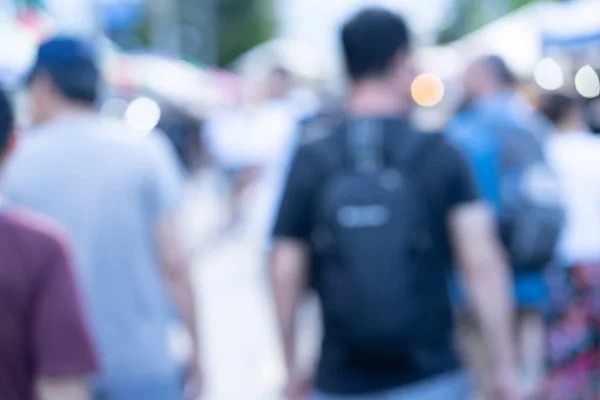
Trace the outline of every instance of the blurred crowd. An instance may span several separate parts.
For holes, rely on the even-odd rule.
[[[584,400],[600,398],[600,152],[598,99],[584,101],[575,91],[548,91],[524,85],[500,56],[486,55],[472,60],[461,77],[461,100],[434,133],[416,100],[412,36],[403,18],[387,10],[369,7],[344,23],[340,36],[348,84],[339,96],[299,86],[293,71],[275,62],[256,86],[238,88],[233,101],[202,118],[177,104],[159,100],[160,116],[143,135],[130,123],[98,112],[102,76],[93,46],[78,37],[60,36],[43,41],[25,82],[27,127],[19,124],[14,93],[2,92],[0,102],[0,400],[176,400],[201,398],[204,384],[204,358],[198,341],[203,329],[190,269],[196,254],[183,246],[178,223],[188,184],[210,170],[220,177],[219,197],[229,212],[223,236],[251,227],[245,234],[265,255],[287,381],[281,396],[288,400],[474,400]],[[301,365],[297,335],[298,311],[308,292],[319,298],[323,334],[317,365]],[[153,118],[146,108],[141,118]]]

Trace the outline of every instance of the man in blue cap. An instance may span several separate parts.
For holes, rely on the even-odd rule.
[[[62,37],[51,39],[41,45],[28,81],[33,129],[26,134],[8,165],[3,185],[9,199],[52,217],[64,225],[73,240],[75,259],[99,356],[100,372],[94,380],[95,397],[104,400],[179,400],[183,397],[185,377],[181,376],[183,358],[180,350],[181,324],[172,317],[175,308],[193,339],[188,383],[198,386],[200,373],[197,355],[194,297],[186,258],[179,249],[175,234],[174,218],[182,192],[181,177],[173,151],[164,137],[153,133],[143,138],[124,124],[105,121],[93,111],[101,78],[92,47],[76,38]]]

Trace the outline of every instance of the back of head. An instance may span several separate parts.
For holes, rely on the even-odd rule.
[[[9,99],[7,95],[4,90],[0,89],[0,158],[4,152],[5,152],[14,129],[14,116],[12,107]]]
[[[341,36],[347,71],[352,80],[357,81],[364,79],[383,76],[388,72],[398,55],[408,53],[410,46],[410,36],[408,28],[404,20],[399,16],[390,11],[380,8],[368,8],[358,13],[343,26]]]
[[[478,58],[467,67],[464,78],[464,85],[466,92],[469,101],[475,98],[495,93],[500,91],[513,89],[518,80],[501,57],[494,55],[487,55]]]
[[[488,70],[494,77],[500,86],[507,88],[513,86],[517,83],[517,79],[513,73],[508,67],[505,61],[501,57],[494,55],[489,55],[481,58],[480,61]]]
[[[161,117],[156,128],[161,131],[164,132],[174,147],[181,163],[185,166],[188,171],[191,171],[197,167],[199,163],[199,152],[200,150],[199,137],[201,129],[201,120],[183,109],[169,102],[163,101],[161,105]]]
[[[275,66],[271,71],[270,75],[275,78],[283,80],[291,80],[292,78],[292,74],[287,68],[280,66]]]
[[[548,119],[552,123],[557,126],[561,125],[567,122],[572,118],[575,111],[581,110],[580,105],[575,98],[561,93],[550,93],[543,96],[540,103],[540,110]]]
[[[288,93],[292,86],[293,81],[293,77],[291,72],[287,69],[280,66],[275,66],[270,72],[268,76],[267,85],[268,97],[273,98],[279,98],[284,97]]]
[[[39,78],[48,80],[56,92],[66,101],[90,105],[94,104],[98,95],[100,80],[100,72],[96,60],[95,52],[90,44],[83,40],[73,37],[56,37],[45,42],[40,45],[35,63],[28,80],[31,87]]]

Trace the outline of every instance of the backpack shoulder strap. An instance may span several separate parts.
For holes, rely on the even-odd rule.
[[[311,151],[314,155],[313,161],[317,163],[317,167],[323,175],[322,180],[344,169],[344,152],[342,148],[345,127],[343,123],[339,123],[329,127],[329,132],[325,136],[304,145],[311,147]]]
[[[442,135],[435,133],[425,133],[415,130],[407,133],[397,146],[393,146],[393,157],[395,162],[412,169],[418,168],[426,162],[428,157],[429,153],[439,145],[443,139]]]
[[[400,163],[407,166],[417,166],[425,162],[428,153],[442,141],[442,135],[423,133],[411,126],[403,132],[386,132],[385,122],[374,119],[366,119],[335,124],[327,138],[309,144],[315,148],[318,160],[321,163],[325,178],[346,169],[353,169],[360,173],[368,173],[384,167],[388,164],[395,164]]]
[[[343,116],[341,115],[330,113],[322,113],[300,121],[300,131],[301,143],[306,144],[325,138],[333,134],[343,121]]]
[[[360,173],[367,173],[376,171],[397,163],[411,164],[421,156],[423,152],[439,141],[439,135],[427,135],[417,130],[409,121],[401,119],[363,119],[354,121],[346,126],[344,133],[345,137],[344,156],[347,165]]]
[[[342,148],[345,166],[359,173],[368,173],[376,171],[384,166],[386,159],[385,126],[383,121],[375,119],[358,119],[347,124],[342,134],[344,142]]]

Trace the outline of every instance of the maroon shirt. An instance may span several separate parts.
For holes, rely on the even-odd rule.
[[[48,224],[22,211],[0,209],[0,400],[36,400],[33,388],[35,377],[42,376],[49,377],[78,376],[94,372],[96,364],[90,339],[81,310],[81,304],[69,258],[64,243]]]

